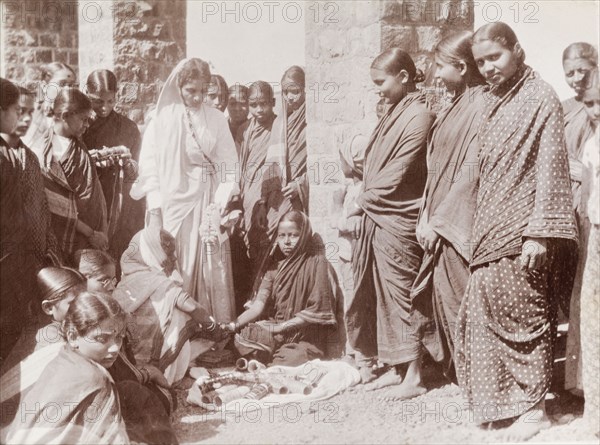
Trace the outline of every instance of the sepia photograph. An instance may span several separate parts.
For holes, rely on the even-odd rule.
[[[0,0],[0,443],[5,444],[586,444],[600,444],[600,0],[220,0]]]

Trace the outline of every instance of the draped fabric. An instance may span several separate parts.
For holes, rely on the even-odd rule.
[[[108,215],[109,251],[113,258],[119,259],[127,247],[133,235],[143,228],[145,210],[143,201],[135,201],[129,196],[132,185],[136,180],[135,176],[125,174],[123,167],[117,164],[109,167],[97,168],[98,176],[105,197]],[[134,162],[139,160],[141,140],[141,136],[136,124],[126,117],[113,110],[106,118],[98,118],[92,123],[82,138],[88,150],[99,149],[105,147],[126,146],[130,151]]]
[[[76,250],[94,247],[84,235],[76,231],[76,224],[79,219],[93,230],[107,233],[107,213],[105,200],[95,167],[83,143],[77,139],[72,139],[68,149],[61,159],[56,159],[52,152],[54,132],[51,128],[46,135],[44,144],[34,148],[39,159],[44,177],[45,190],[51,217],[52,228],[60,249],[63,255],[67,261],[72,261],[72,255]]]
[[[411,300],[410,293],[421,262],[422,251],[416,240],[415,230],[426,179],[426,148],[427,136],[435,116],[426,107],[424,97],[418,93],[411,93],[389,109],[380,120],[371,137],[366,152],[363,188],[356,201],[363,212],[360,238],[354,246],[352,259],[355,285],[354,297],[346,310],[346,323],[351,347],[369,357],[378,356],[386,364],[399,364],[416,358],[419,351],[419,344],[410,323]]]
[[[240,186],[240,192],[244,212],[243,231],[249,257],[254,263],[260,265],[271,244],[266,228],[259,227],[254,221],[258,203],[263,199],[262,186],[263,176],[267,174],[266,156],[271,136],[271,131],[275,117],[273,114],[273,119],[264,125],[259,124],[254,117],[240,129],[243,135],[241,146],[241,154],[240,163],[241,167]]]
[[[268,231],[269,239],[273,241],[279,218],[291,210],[298,210],[308,213],[309,204],[308,200],[309,192],[309,186],[307,176],[306,120],[305,112],[306,104],[304,103],[297,109],[288,113],[287,102],[283,99],[283,114],[277,117],[273,123],[265,161],[269,167],[264,173],[263,177],[261,195],[266,202],[268,211]],[[283,196],[281,189],[294,180],[299,188],[299,197],[291,200]]]
[[[593,135],[594,129],[592,124],[585,110],[582,102],[573,97],[563,102],[564,119],[565,129],[565,141],[570,164],[577,165],[581,165],[581,159],[585,142]],[[581,176],[571,171],[571,177],[574,209],[576,210],[576,215],[580,218],[581,194],[580,188],[582,179]]]
[[[328,343],[339,342],[337,312],[338,302],[342,301],[337,288],[333,285],[331,265],[326,260],[321,239],[318,235],[313,235],[308,217],[304,215],[304,222],[299,241],[294,251],[289,258],[282,259],[282,255],[277,247],[269,258],[267,270],[261,278],[261,285],[255,299],[265,303],[265,309],[263,313],[270,322],[282,323],[296,317],[305,321],[306,325],[293,331],[274,336],[264,324],[254,323],[244,328],[236,338],[239,345],[266,351],[271,355],[277,356],[279,349],[284,348],[288,353],[281,353],[277,364],[291,363],[289,353],[294,350],[293,355],[306,355],[307,350],[316,357],[324,357],[329,347]]]
[[[43,371],[37,383],[26,393],[21,402],[19,412],[11,426],[6,443],[25,444],[50,444],[67,443],[90,444],[127,444],[129,441],[123,421],[115,385],[107,370],[72,350],[68,346],[64,346],[60,353]]]
[[[567,303],[571,292],[577,259],[577,229],[573,208],[566,149],[564,145],[562,108],[553,89],[525,64],[504,84],[491,88],[479,133],[480,148],[479,163],[479,188],[473,233],[472,273],[458,317],[455,358],[458,380],[475,413],[476,422],[483,422],[518,416],[543,399],[550,386],[558,305]],[[538,271],[530,273],[522,269],[519,259],[525,237],[549,239],[547,261]],[[492,415],[485,412],[485,405],[493,405],[495,409]],[[531,91],[535,92],[535,98],[526,100]]]
[[[481,115],[485,106],[484,87],[478,86],[468,88],[449,105],[437,118],[428,139],[428,177],[419,221],[428,224],[441,238],[433,252],[424,255],[420,270],[412,291],[413,311],[417,313],[415,322],[423,323],[423,344],[434,358],[444,362],[444,369],[451,374],[455,322],[469,275],[468,265],[471,255],[471,234],[476,204],[478,184],[478,165],[479,143],[477,137]]]
[[[218,213],[225,209],[229,196],[225,193],[220,194],[218,189],[225,190],[237,181],[237,152],[225,116],[216,109],[202,105],[197,109],[188,108],[184,105],[177,82],[178,74],[189,60],[184,58],[175,68],[164,85],[155,110],[155,114],[145,131],[141,149],[138,180],[132,186],[131,195],[135,200],[145,197],[148,209],[161,208],[163,227],[177,239],[177,253],[184,290],[198,301],[207,295],[213,306],[224,305],[222,313],[213,314],[219,321],[226,322],[232,319],[235,305],[232,279],[229,240],[226,234],[220,234],[218,242],[215,246],[208,246],[201,238],[199,232],[207,208],[214,203]],[[216,202],[218,196],[221,201]]]
[[[170,278],[155,264],[159,262],[144,258],[146,250],[152,258],[151,250],[141,246],[144,242],[141,231],[132,239],[130,247],[121,258],[122,278],[112,296],[119,302],[123,309],[134,316],[137,337],[132,349],[137,363],[142,365],[148,363],[161,369],[169,382],[173,383],[183,378],[191,359],[189,341],[199,328],[190,315],[179,309],[185,300],[191,297],[182,289],[181,285]]]

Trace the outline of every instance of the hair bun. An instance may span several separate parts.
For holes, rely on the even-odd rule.
[[[415,83],[419,83],[424,82],[426,77],[425,76],[424,72],[420,69],[417,69],[415,73],[414,79],[413,79]]]

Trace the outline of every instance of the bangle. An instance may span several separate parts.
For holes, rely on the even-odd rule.
[[[229,326],[232,332],[238,332],[238,324],[235,322],[233,321],[229,323]]]
[[[142,382],[141,382],[143,385],[148,383],[150,380],[150,374],[148,370],[145,367],[139,368],[142,375]]]

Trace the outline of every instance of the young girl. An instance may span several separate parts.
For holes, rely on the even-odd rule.
[[[77,249],[92,248],[106,250],[108,246],[107,235],[106,204],[94,164],[80,138],[87,128],[92,107],[88,98],[78,90],[73,88],[63,88],[56,97],[53,108],[53,127],[47,132],[44,144],[33,148],[38,156],[45,178],[45,187],[52,220],[52,227],[65,261],[73,262],[72,256]]]
[[[117,285],[116,270],[115,261],[106,252],[92,249],[83,249],[75,253],[75,262],[80,273],[86,277],[87,281],[87,290],[91,292],[101,292],[112,293]]]
[[[224,113],[227,108],[229,95],[229,91],[228,86],[225,80],[222,76],[213,74],[210,79],[208,90],[204,99],[204,103],[208,106],[215,108]]]
[[[267,270],[262,279],[260,287],[249,308],[228,327],[232,330],[241,331],[236,337],[236,346],[241,354],[245,355],[258,351],[260,360],[276,365],[296,366],[313,359],[326,357],[328,344],[337,335],[336,302],[330,279],[330,266],[325,257],[317,235],[313,235],[308,217],[299,211],[290,211],[282,217],[279,224],[274,251],[269,259]]]
[[[479,132],[480,153],[478,158],[479,186],[471,241],[473,249],[470,265],[472,271],[457,319],[455,354],[458,380],[473,411],[475,422],[483,425],[506,419],[515,420],[506,432],[507,442],[522,442],[550,425],[545,412],[544,400],[552,379],[553,352],[557,326],[557,307],[570,298],[576,265],[577,228],[572,206],[567,154],[564,144],[562,108],[555,91],[524,63],[525,54],[513,30],[506,23],[496,22],[482,26],[474,35],[472,51],[479,70],[490,86]]]
[[[95,70],[88,76],[86,84],[87,94],[92,103],[95,116],[82,138],[88,150],[101,149],[107,147],[126,146],[131,154],[131,159],[112,162],[96,163],[98,174],[106,202],[109,244],[109,253],[114,258],[119,259],[127,247],[133,235],[143,228],[144,222],[144,209],[143,202],[133,200],[130,196],[131,187],[137,177],[137,167],[136,163],[139,159],[141,136],[136,124],[122,114],[117,113],[114,109],[118,87],[116,77],[110,70]]]
[[[52,62],[41,67],[41,80],[38,91],[38,100],[32,118],[32,122],[23,138],[24,142],[28,147],[32,148],[43,143],[46,133],[52,125],[52,113],[53,103],[59,91],[64,87],[76,86],[76,75],[73,69],[69,66],[60,62]]]
[[[418,273],[423,253],[415,234],[418,215],[426,179],[426,151],[427,135],[436,116],[427,108],[424,95],[417,91],[416,84],[425,78],[418,72],[409,54],[398,48],[390,48],[375,58],[370,70],[372,80],[389,107],[375,128],[367,146],[362,190],[357,197],[355,209],[347,223],[357,240],[351,255],[355,282],[354,297],[345,313],[350,346],[368,358],[376,357],[387,366],[388,372],[374,382],[371,388],[393,385],[383,396],[392,399],[406,398],[424,392],[422,387],[409,394],[405,389],[418,387],[417,379],[421,346],[410,320],[411,290]],[[403,381],[401,368],[408,368]]]
[[[443,364],[445,374],[451,379],[455,379],[453,367],[454,341],[454,327],[469,276],[470,238],[476,203],[478,180],[475,168],[479,151],[478,131],[481,115],[485,106],[484,87],[485,81],[478,70],[471,51],[472,34],[469,30],[449,35],[435,47],[436,78],[441,79],[451,97],[451,102],[438,115],[428,139],[428,178],[416,233],[419,241],[425,252],[419,275],[413,288],[413,313],[417,317],[424,315],[427,321],[435,321],[435,335],[424,335],[423,343],[434,359]]]
[[[114,299],[104,294],[82,293],[71,303],[63,324],[63,334],[67,343],[56,358],[45,368],[36,384],[25,394],[19,406],[19,412],[10,429],[6,443],[33,443],[37,444],[60,443],[129,443],[121,414],[116,385],[107,370],[117,359],[125,333],[126,323],[125,313]]]

